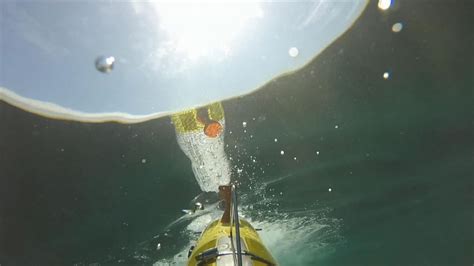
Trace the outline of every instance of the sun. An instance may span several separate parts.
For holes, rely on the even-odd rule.
[[[165,53],[173,53],[186,58],[191,61],[196,61],[203,58],[213,56],[226,57],[232,54],[233,46],[239,37],[243,35],[244,31],[252,25],[251,21],[263,17],[263,12],[259,2],[242,2],[220,1],[211,2],[207,1],[178,2],[158,2],[154,3],[154,8],[158,16],[158,24],[161,31],[165,32],[168,38],[166,45]]]

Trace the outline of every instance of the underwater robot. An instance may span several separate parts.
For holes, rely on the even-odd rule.
[[[188,266],[201,265],[240,265],[238,266],[247,265],[264,265],[268,266],[277,265],[276,261],[265,246],[258,234],[257,229],[253,228],[251,224],[243,219],[239,218],[238,211],[238,200],[235,186],[230,185],[219,187],[219,193],[224,204],[224,212],[221,218],[210,223],[201,234],[196,244],[189,249],[188,258]]]

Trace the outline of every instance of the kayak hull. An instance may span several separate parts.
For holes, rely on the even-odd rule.
[[[231,265],[233,264],[222,263],[224,260],[233,261],[232,253],[225,253],[231,248],[230,245],[235,244],[235,242],[231,242],[231,235],[236,236],[235,227],[231,227],[230,223],[224,223],[220,220],[216,220],[209,225],[202,233],[199,239],[189,255],[188,262],[188,266],[201,265]],[[240,218],[240,237],[243,256],[243,265],[253,265],[257,266],[262,265],[276,265],[276,261],[268,250],[263,244],[263,242],[257,232],[250,223]],[[221,256],[212,256],[203,262],[200,257],[208,251],[214,249]]]

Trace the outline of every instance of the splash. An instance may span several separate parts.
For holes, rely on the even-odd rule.
[[[172,120],[175,126],[177,139],[179,145],[191,162],[194,175],[202,191],[208,192],[211,191],[218,191],[218,185],[225,185],[230,183],[231,167],[224,150],[224,142],[225,120],[222,106],[219,102],[206,108],[209,116],[209,120],[216,121],[222,126],[222,132],[217,136],[210,137],[205,134],[205,126],[199,118],[196,109],[191,110],[172,116]]]
[[[344,238],[340,235],[341,219],[329,218],[330,209],[316,204],[298,209],[280,210],[277,206],[282,202],[273,197],[267,197],[263,191],[250,195],[242,195],[242,205],[239,209],[240,216],[251,223],[255,228],[260,229],[259,234],[264,244],[276,259],[280,265],[313,265],[335,251],[337,246],[344,242]],[[154,266],[167,265],[185,265],[187,261],[187,254],[189,249],[197,240],[199,235],[211,221],[217,219],[222,215],[222,211],[215,206],[201,215],[174,223],[167,229],[174,238],[178,237],[187,240],[179,247],[169,247],[175,251],[170,253],[174,255],[165,256],[154,262]]]
[[[309,210],[295,216],[288,213],[274,215],[262,220],[256,220],[248,219],[255,228],[263,228],[259,233],[262,239],[265,244],[275,257],[279,264],[284,265],[313,265],[314,260],[319,256],[327,255],[335,250],[334,245],[343,240],[339,235],[339,220],[335,219],[328,219],[322,216],[316,210]]]

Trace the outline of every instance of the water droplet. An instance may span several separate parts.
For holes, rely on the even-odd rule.
[[[295,47],[291,47],[288,52],[291,57],[297,57],[299,53],[299,50]]]
[[[400,32],[403,28],[403,24],[398,22],[399,23],[395,23],[392,27],[392,31],[396,33]]]
[[[316,151],[316,154],[319,155],[321,153],[318,151]]]
[[[278,139],[276,138],[275,137],[274,142],[278,142]]]
[[[281,155],[284,155],[284,151],[282,149],[280,152]]]
[[[332,188],[329,188],[328,191],[331,192],[332,190]]]
[[[247,126],[247,122],[244,121],[242,124],[243,127],[245,128]]]
[[[113,56],[99,56],[95,61],[95,65],[97,70],[103,73],[108,73],[112,71],[114,67],[115,59]]]
[[[143,164],[147,162],[147,160],[146,159],[142,159],[141,162],[142,164],[143,162]]]
[[[238,174],[242,173],[243,170],[241,169],[237,169],[237,173],[240,173]]]
[[[295,156],[294,158],[295,162],[297,159]]]
[[[161,249],[161,244],[159,243],[157,243],[156,249],[157,251]]]
[[[378,3],[378,5],[379,9],[384,10],[388,10],[386,9],[390,8],[391,4],[392,4],[392,0],[379,0]]]
[[[335,125],[335,129],[338,129],[338,125]]]
[[[383,72],[383,77],[384,79],[388,79],[390,77],[390,73],[389,72],[385,72],[384,74]]]

